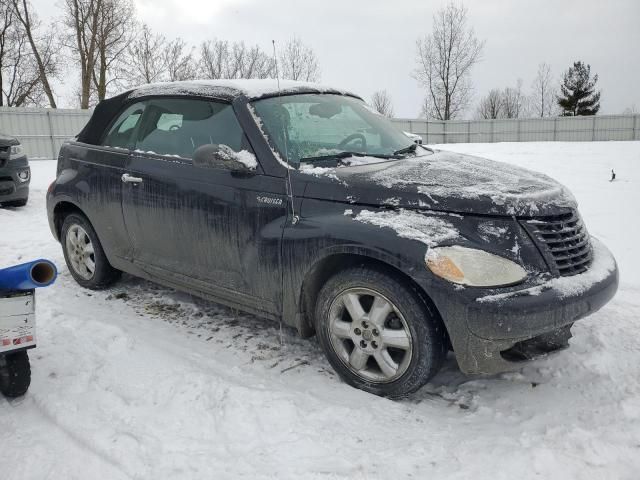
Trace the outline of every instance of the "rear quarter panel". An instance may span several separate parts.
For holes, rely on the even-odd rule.
[[[73,142],[63,145],[59,154],[57,176],[50,190],[48,201],[49,215],[51,219],[55,208],[60,202],[68,202],[78,207],[87,217],[96,231],[106,254],[110,261],[128,257],[129,251],[129,240],[123,221],[121,198],[122,183],[120,178],[129,162],[129,150],[116,150],[112,148]]]

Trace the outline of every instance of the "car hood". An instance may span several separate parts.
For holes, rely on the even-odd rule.
[[[0,147],[4,147],[11,146],[19,144],[19,141],[14,137],[6,135],[2,133],[0,133]]]
[[[327,169],[321,168],[303,169],[300,176],[313,175],[320,181],[310,181],[305,188],[305,197],[372,205],[417,208],[460,213],[519,216],[555,215],[577,207],[575,199],[568,189],[548,176],[506,163],[445,151],[436,151],[432,154],[391,161],[382,161],[369,157],[353,159],[362,165]]]

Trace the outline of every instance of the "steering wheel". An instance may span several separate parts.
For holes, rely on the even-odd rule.
[[[341,141],[337,146],[339,148],[345,148],[347,144],[351,143],[355,140],[359,140],[361,145],[360,146],[361,149],[365,150],[367,145],[366,138],[363,134],[359,133],[355,133],[348,136]]]

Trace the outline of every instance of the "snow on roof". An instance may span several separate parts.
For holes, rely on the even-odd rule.
[[[233,98],[243,95],[251,99],[278,95],[278,93],[286,94],[297,93],[331,93],[344,95],[357,96],[349,92],[325,85],[316,83],[285,80],[280,80],[278,88],[278,81],[274,79],[219,79],[217,80],[197,80],[174,82],[165,82],[142,85],[133,89],[127,97],[132,98],[154,95],[195,95],[228,98]]]

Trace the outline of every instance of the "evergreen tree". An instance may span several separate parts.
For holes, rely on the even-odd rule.
[[[574,63],[564,75],[563,83],[561,86],[561,91],[562,95],[558,96],[558,104],[562,111],[562,116],[580,116],[595,115],[600,108],[599,100],[601,95],[600,91],[595,92],[595,85],[598,79],[597,73],[591,79],[590,70],[590,66],[579,61]]]

